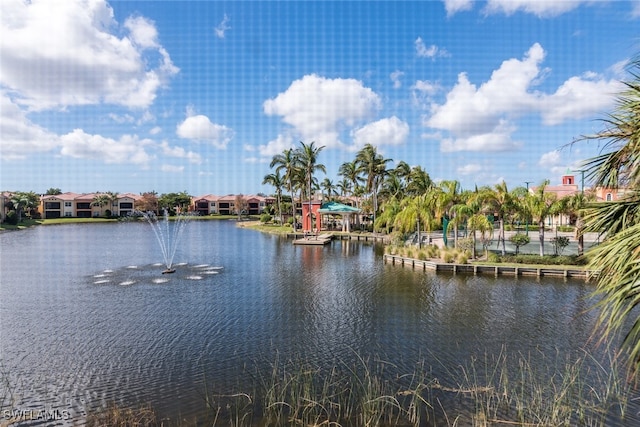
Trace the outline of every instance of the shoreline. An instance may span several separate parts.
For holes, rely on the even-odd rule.
[[[500,263],[474,262],[463,264],[438,262],[433,260],[421,260],[413,258],[403,257],[398,255],[384,254],[383,259],[385,264],[389,263],[393,265],[398,265],[403,267],[408,266],[415,270],[420,269],[424,271],[431,271],[437,273],[482,275],[521,277],[547,277],[583,279],[587,282],[599,276],[599,272],[576,266],[572,268],[566,268],[545,264],[534,265],[528,264],[523,264],[522,266],[506,265],[501,265]]]

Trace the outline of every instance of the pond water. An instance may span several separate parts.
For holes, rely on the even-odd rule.
[[[256,372],[267,372],[275,360],[300,360],[323,368],[361,360],[382,360],[400,373],[412,371],[418,362],[428,365],[432,376],[441,377],[473,360],[505,354],[526,357],[533,365],[584,357],[585,350],[605,360],[602,349],[589,344],[595,314],[589,310],[592,285],[577,281],[439,275],[383,264],[381,246],[355,241],[335,241],[324,247],[293,246],[290,240],[236,227],[232,221],[192,221],[185,229],[175,260],[177,273],[162,275],[162,256],[152,230],[146,223],[86,224],[41,227],[1,234],[0,339],[0,372],[11,387],[10,400],[5,388],[3,409],[62,409],[76,426],[91,409],[113,402],[124,406],[149,402],[161,415],[173,419],[197,419],[204,411],[203,395],[210,389],[221,393],[254,392]],[[639,420],[633,407],[625,423],[636,425]]]

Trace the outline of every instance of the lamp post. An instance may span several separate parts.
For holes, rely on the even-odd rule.
[[[529,230],[528,225],[528,217],[527,215],[526,222],[526,234],[528,237]],[[527,195],[529,191],[529,184],[533,182],[531,181],[525,181],[526,186],[527,190]]]
[[[578,170],[571,171],[573,172],[577,172],[581,173],[581,193],[584,194],[584,175],[586,171],[582,169]]]

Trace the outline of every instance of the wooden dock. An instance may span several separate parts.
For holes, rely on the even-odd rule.
[[[316,236],[317,235],[309,235],[306,237],[295,239],[293,242],[294,245],[324,245],[329,243],[333,239],[333,235],[330,233],[327,233]]]
[[[560,268],[544,266],[536,267],[526,266],[528,267],[489,265],[467,264],[443,263],[402,257],[394,255],[384,254],[384,262],[402,266],[409,266],[414,269],[429,271],[457,274],[472,274],[474,275],[485,274],[497,276],[512,276],[516,278],[520,276],[547,277],[576,278],[588,281],[593,278],[598,276],[599,272],[589,270]]]

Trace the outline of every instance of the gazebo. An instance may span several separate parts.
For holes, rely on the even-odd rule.
[[[343,219],[342,224],[342,232],[350,232],[350,222],[351,215],[360,213],[361,209],[350,206],[338,202],[330,201],[322,204],[318,211],[319,214],[341,215]]]

